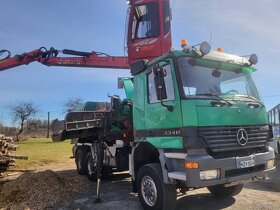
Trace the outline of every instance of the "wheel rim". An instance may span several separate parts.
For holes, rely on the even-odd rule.
[[[150,206],[154,206],[157,202],[157,189],[154,180],[149,176],[144,176],[141,182],[141,191],[144,199],[146,203]]]
[[[82,168],[82,159],[81,155],[78,156],[77,165],[79,170],[83,169]]]
[[[95,172],[96,166],[96,162],[94,162],[92,158],[90,158],[87,163],[88,173],[90,175],[94,174]]]

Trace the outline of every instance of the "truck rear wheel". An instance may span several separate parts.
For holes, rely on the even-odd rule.
[[[87,174],[86,173],[86,162],[85,164],[86,158],[86,151],[82,148],[78,148],[75,155],[75,161],[78,174],[83,175]]]
[[[88,152],[86,156],[86,172],[87,176],[90,181],[95,181],[97,180],[97,176],[96,161],[95,162],[92,156],[92,153],[90,152]]]
[[[238,194],[242,191],[243,185],[244,184],[239,184],[237,185],[236,185],[228,187],[222,186],[224,185],[209,186],[208,189],[214,196],[223,198],[230,197],[234,196]]]
[[[163,184],[162,172],[161,167],[159,163],[151,163],[153,164],[148,164],[141,167],[137,176],[137,183],[138,195],[141,203],[144,209],[154,210],[156,209],[167,210],[171,210],[175,209],[176,205],[176,187],[170,184]]]

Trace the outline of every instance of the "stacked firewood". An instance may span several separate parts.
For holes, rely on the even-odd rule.
[[[12,151],[16,151],[16,147],[14,144],[14,142],[12,137],[5,137],[5,135],[0,134],[0,172],[2,172],[8,169],[9,164],[12,162],[14,162],[14,156],[12,155]]]

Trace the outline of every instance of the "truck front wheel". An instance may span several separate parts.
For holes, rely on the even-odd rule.
[[[148,164],[141,167],[137,176],[137,183],[138,195],[141,203],[144,209],[153,210],[157,209],[167,210],[171,210],[175,209],[176,205],[176,186],[169,184],[164,184],[163,181],[161,166],[159,163],[151,163],[153,164]]]
[[[243,187],[243,184],[240,184],[236,185],[228,187],[222,186],[224,185],[209,186],[208,189],[214,196],[223,198],[230,197],[237,195],[240,193]]]
[[[86,163],[85,165],[86,157],[86,151],[82,148],[78,148],[75,155],[75,161],[78,174],[83,175],[87,174],[86,173]]]

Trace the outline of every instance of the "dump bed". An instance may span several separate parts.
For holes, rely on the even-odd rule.
[[[107,122],[112,118],[113,112],[109,111],[76,111],[74,112],[70,112],[65,116],[65,120],[61,121],[54,121],[53,123],[53,136],[52,134],[53,141],[62,141],[68,139],[78,138],[92,136],[96,130],[96,129],[101,128],[106,128],[107,126]],[[57,130],[56,128],[60,128],[62,130]],[[55,133],[54,131],[55,129],[56,131]]]

